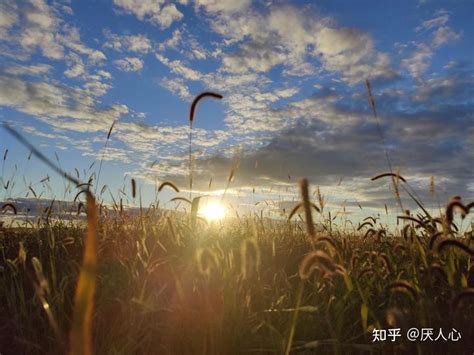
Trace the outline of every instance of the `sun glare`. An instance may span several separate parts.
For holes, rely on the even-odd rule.
[[[225,207],[221,204],[217,202],[209,202],[209,203],[202,207],[200,211],[200,213],[206,220],[211,221],[216,221],[221,219],[225,216],[226,212],[226,211]]]

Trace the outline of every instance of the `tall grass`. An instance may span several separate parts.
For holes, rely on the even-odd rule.
[[[193,124],[198,103],[203,99],[207,97],[218,99],[222,99],[223,97],[222,95],[212,92],[203,92],[194,98],[192,102],[190,107],[189,118],[189,197],[192,198],[193,180],[193,168],[192,145],[192,134]]]
[[[0,336],[0,349],[6,353],[61,353],[65,347],[72,353],[208,353],[212,354],[266,352],[363,353],[367,351],[413,353],[420,347],[422,354],[457,353],[471,349],[474,326],[470,317],[474,309],[473,290],[472,246],[468,232],[452,232],[456,237],[446,238],[442,232],[443,224],[436,224],[436,230],[422,224],[405,238],[400,234],[380,234],[377,225],[371,220],[358,231],[333,224],[333,233],[314,231],[314,249],[308,241],[309,231],[294,220],[263,221],[259,216],[251,215],[228,219],[224,224],[205,224],[182,213],[152,208],[144,210],[142,215],[132,216],[126,208],[118,212],[97,214],[98,225],[93,223],[93,210],[88,211],[89,224],[87,237],[83,238],[84,228],[70,226],[58,219],[38,227],[20,230],[7,228],[1,233],[0,274],[0,323],[3,329]],[[371,328],[389,328],[395,320],[410,326],[450,329],[454,327],[462,333],[463,339],[457,343],[414,343],[403,341],[395,343],[372,343]],[[29,268],[34,257],[40,262],[50,291],[44,293],[46,303],[38,302]],[[59,330],[58,336],[43,305],[47,303]],[[97,253],[96,267],[91,247],[95,244]],[[367,228],[375,229],[375,233],[364,237]],[[435,233],[439,233],[432,247],[430,242]],[[91,232],[97,237],[91,244]]]
[[[74,299],[74,308],[70,336],[70,353],[76,355],[89,355],[93,354],[92,323],[94,304],[94,296],[96,287],[97,261],[97,219],[97,208],[94,196],[90,190],[90,183],[84,184],[64,171],[45,156],[33,146],[21,135],[16,130],[5,124],[4,128],[21,143],[30,149],[32,153],[47,165],[66,179],[75,184],[80,191],[85,193],[87,197],[87,231],[82,262],[76,287]],[[50,311],[48,303],[41,297],[45,312],[46,312],[56,334],[58,335],[59,331]],[[51,214],[52,209],[50,206],[49,210]],[[36,292],[41,295],[42,293]]]

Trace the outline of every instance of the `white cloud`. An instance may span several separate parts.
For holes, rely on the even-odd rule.
[[[275,94],[280,97],[283,98],[288,98],[293,96],[299,92],[299,89],[295,87],[291,88],[281,89],[275,91]]]
[[[102,96],[106,94],[108,90],[112,87],[110,84],[104,83],[97,80],[93,80],[88,82],[84,84],[84,88],[88,94],[92,95],[93,96]]]
[[[74,53],[70,53],[67,57],[67,62],[68,68],[64,73],[65,77],[72,78],[81,76],[85,74],[85,66],[79,55],[78,55]]]
[[[206,86],[211,89],[226,93],[246,92],[250,89],[251,92],[258,88],[269,84],[270,80],[264,76],[253,73],[239,74],[230,74],[222,72],[218,72],[216,73],[212,72],[207,74],[202,74],[202,79]]]
[[[79,29],[76,27],[65,26],[64,30],[64,34],[60,35],[59,39],[63,45],[82,55],[87,55],[90,62],[95,63],[101,62],[107,58],[104,53],[98,50],[93,49],[86,46],[81,42]]]
[[[173,31],[172,36],[160,44],[159,47],[160,51],[163,51],[169,48],[175,49],[178,45],[182,38],[182,33],[184,32],[180,29],[177,29]]]
[[[34,50],[36,48],[40,48],[44,56],[51,59],[62,59],[64,55],[64,47],[58,42],[57,33],[59,29],[59,19],[56,18],[53,12],[47,4],[41,0],[31,0],[29,6],[26,7],[24,11],[26,21],[25,22],[23,30],[20,34],[19,43],[26,49],[30,51]]]
[[[277,89],[272,92],[262,93],[263,92],[258,92],[253,96],[256,101],[259,102],[267,102],[271,103],[279,101],[282,98],[288,98],[293,96],[300,91],[299,90],[298,88],[287,88],[285,89]]]
[[[439,10],[435,17],[429,20],[424,21],[421,25],[415,28],[415,31],[418,32],[424,29],[428,30],[442,26],[446,24],[449,20],[449,14],[444,10]]]
[[[458,40],[462,36],[462,32],[457,33],[445,24],[449,21],[449,14],[444,10],[440,10],[433,19],[425,21],[414,30],[418,32],[424,29],[432,32],[432,39],[431,44],[413,42],[415,49],[408,58],[403,59],[401,63],[408,71],[415,79],[420,80],[423,74],[424,74],[431,64],[431,59],[435,50],[444,44]]]
[[[434,18],[423,22],[421,25],[415,28],[415,31],[418,32],[422,30],[432,31],[433,38],[432,40],[432,44],[435,48],[440,46],[446,43],[458,40],[461,36],[463,32],[456,33],[453,29],[446,25],[450,18],[449,14],[446,10],[442,9],[437,12]]]
[[[163,53],[167,50],[172,49],[177,51],[184,56],[189,59],[193,59],[202,60],[207,59],[209,55],[209,50],[196,39],[195,35],[190,33],[186,29],[186,25],[173,31],[172,35],[167,39],[159,44],[158,49],[159,53]]]
[[[0,37],[5,38],[7,37],[8,30],[15,24],[18,22],[19,17],[17,11],[17,5],[13,3],[0,3]]]
[[[169,4],[162,8],[162,9],[159,22],[162,28],[166,28],[170,26],[174,21],[176,21],[180,20],[183,16],[183,14],[178,10],[174,4]]]
[[[374,48],[373,41],[369,35],[353,29],[337,29],[325,27],[316,33],[315,44],[315,52],[321,54],[324,67],[327,70],[340,72],[346,81],[353,83],[359,82],[368,77],[393,77],[394,73],[390,66],[390,60],[387,54],[383,53],[378,53]]]
[[[192,80],[196,81],[201,79],[202,77],[201,73],[193,69],[186,66],[179,60],[170,60],[157,52],[155,55],[157,59],[165,65],[169,67],[173,73],[183,76],[185,79]]]
[[[212,23],[213,29],[227,40],[227,44],[241,43],[237,52],[223,55],[223,69],[237,73],[243,73],[249,70],[260,72],[266,72],[278,65],[284,65],[283,74],[301,76],[317,73],[317,68],[308,61],[308,57],[320,60],[324,69],[331,72],[339,72],[345,81],[351,84],[362,81],[367,77],[393,78],[396,74],[392,69],[389,56],[376,50],[372,39],[369,34],[353,29],[333,27],[331,19],[323,18],[308,13],[291,6],[276,6],[271,8],[268,14],[246,13],[233,15],[223,14],[216,15]]]
[[[168,148],[173,148],[175,152],[187,153],[187,143],[189,139],[189,125],[170,126],[160,125],[148,125],[129,122],[122,122],[116,129],[116,136],[128,145],[138,151],[145,153],[155,152],[157,147],[163,148],[162,152],[165,153]],[[211,147],[220,144],[230,136],[227,132],[220,130],[207,130],[195,127],[193,130],[193,145],[204,147]]]
[[[34,24],[41,28],[50,28],[56,24],[56,20],[49,6],[42,0],[30,0],[30,3],[35,11],[31,11],[31,9],[25,13],[27,20],[32,24]]]
[[[440,27],[435,31],[433,35],[433,39],[432,43],[434,47],[438,47],[444,44],[449,42],[453,42],[461,38],[462,33],[457,33],[450,28],[451,27],[443,26],[445,27]]]
[[[52,66],[45,64],[35,64],[31,65],[16,65],[8,67],[5,70],[6,73],[14,75],[28,75],[35,76],[48,73],[52,70]]]
[[[54,35],[52,33],[42,32],[37,31],[33,28],[27,28],[22,34],[21,45],[28,49],[33,49],[34,47],[38,47],[42,50],[42,54],[46,57],[50,59],[54,59],[58,60],[64,58],[64,47],[57,43]]]
[[[133,57],[125,57],[125,58],[117,60],[114,61],[115,66],[121,70],[124,71],[129,72],[140,71],[143,67],[143,62],[144,61],[139,58]]]
[[[15,78],[4,76],[0,76],[0,106],[4,106],[13,108],[21,112],[31,115],[58,129],[62,130],[66,129],[83,132],[91,132],[108,129],[112,121],[118,118],[129,111],[125,105],[113,105],[106,109],[101,110],[96,108],[96,103],[93,97],[85,90],[42,82],[30,82]]]
[[[412,96],[414,100],[423,102],[441,98],[446,102],[458,97],[468,97],[470,94],[471,88],[474,82],[473,78],[453,75],[451,76],[442,76],[429,79],[425,81],[413,92]]]
[[[206,73],[198,71],[184,61],[168,58],[162,53],[155,53],[156,58],[169,68],[170,72],[178,76],[182,80],[165,78],[160,84],[180,97],[188,97],[187,84],[191,81],[202,81],[204,88],[224,94],[226,112],[224,120],[227,130],[232,133],[234,142],[250,149],[254,149],[274,136],[300,122],[315,121],[338,127],[356,122],[361,117],[334,109],[327,104],[334,101],[336,97],[324,97],[324,99],[291,99],[300,91],[295,87],[275,88],[274,82],[264,75],[277,66],[281,67],[283,75],[303,75],[319,73],[324,69],[330,72],[338,72],[344,81],[352,84],[365,80],[366,76],[387,78],[394,75],[388,55],[376,50],[371,36],[364,32],[336,27],[330,20],[315,17],[289,6],[276,6],[263,13],[253,12],[228,14],[223,11],[211,14],[210,24],[213,30],[224,38],[219,43],[215,44],[214,57],[221,60],[221,66],[218,70]],[[186,37],[186,31],[179,31],[179,52],[184,54],[181,48],[190,47]],[[279,109],[284,98],[288,101],[283,109]],[[231,54],[229,48],[236,48]],[[145,149],[151,148],[141,143]],[[320,64],[319,69],[314,66]]]
[[[320,70],[322,69],[318,69],[312,64],[304,61],[304,60],[301,60],[297,61],[292,61],[291,66],[287,67],[283,70],[283,74],[284,76],[288,76],[305,77],[314,76],[322,71]]]
[[[316,42],[317,46],[316,50],[328,56],[336,56],[344,53],[351,52],[363,53],[372,50],[373,45],[369,35],[363,33],[353,29],[344,29],[323,28],[319,32],[316,38]]]
[[[97,64],[106,59],[105,55],[100,51],[89,47],[81,42],[79,28],[67,25],[61,17],[64,7],[54,1],[50,6],[44,0],[30,0],[21,3],[22,7],[12,4],[2,5],[0,20],[0,38],[4,41],[9,42],[11,53],[5,53],[10,57],[25,60],[38,50],[45,58],[56,60],[61,60],[65,59],[71,61],[72,54],[88,56],[88,62],[92,64]],[[77,65],[75,69],[68,68],[68,73],[79,73],[80,69]],[[15,23],[15,31],[7,31]]]
[[[235,73],[243,73],[249,70],[253,70],[257,72],[266,72],[275,66],[284,63],[287,57],[286,53],[278,49],[278,47],[267,38],[257,38],[240,46],[240,50],[236,53],[226,55],[223,59],[223,69]]]
[[[146,35],[142,34],[136,35],[125,35],[121,36],[116,34],[112,34],[110,31],[106,31],[105,35],[107,39],[103,46],[106,48],[112,48],[118,51],[127,51],[139,53],[148,53],[152,48],[151,42]]]
[[[188,88],[185,83],[183,79],[179,78],[169,79],[171,78],[164,78],[160,80],[160,85],[169,91],[186,101],[190,101],[192,98]]]
[[[96,73],[105,79],[111,79],[112,77],[111,73],[107,71],[103,70],[100,70]]]
[[[63,12],[68,15],[74,15],[74,13],[71,7],[72,6],[70,6],[66,4],[58,4]]]
[[[308,45],[314,42],[314,38],[313,37],[316,31],[324,25],[326,21],[325,19],[319,18],[315,21],[308,16],[307,16],[300,10],[290,6],[273,8],[267,18],[268,26],[268,30],[278,33],[280,39],[285,46],[291,50],[291,52],[298,56],[304,55],[307,50]],[[287,30],[291,28],[291,32]]]
[[[443,92],[445,93],[453,91],[456,85],[456,79],[447,77],[445,78],[438,78],[430,79],[425,82],[419,87],[414,96],[415,101],[424,101],[428,100],[435,90],[439,92]]]
[[[412,76],[417,79],[420,79],[424,73],[430,65],[430,60],[433,53],[429,46],[423,43],[418,43],[416,46],[416,50],[412,53],[410,57],[403,59],[401,63],[403,67],[407,69]]]
[[[132,117],[139,119],[145,119],[146,117],[147,116],[145,112],[140,112],[132,111],[131,114]]]
[[[192,56],[196,59],[203,60],[207,58],[207,56],[206,52],[199,48],[194,48],[191,50]]]
[[[140,20],[146,20],[156,25],[159,25],[162,29],[169,27],[173,22],[178,21],[184,16],[176,7],[175,4],[171,3],[165,4],[165,0],[114,0],[114,4],[125,11],[126,13],[133,14]]]
[[[65,135],[48,133],[41,131],[36,127],[26,125],[22,125],[21,129],[25,132],[29,134],[44,138],[51,139],[56,140],[54,141],[61,140],[67,140],[70,138]]]
[[[151,49],[151,44],[149,39],[144,35],[138,35],[136,36],[127,36],[128,48],[129,51],[135,52],[146,53],[150,51]]]
[[[96,159],[102,159],[105,161],[118,161],[123,163],[128,164],[132,162],[130,156],[130,151],[118,148],[110,147],[106,148],[96,152],[92,151],[86,151],[81,154],[84,156],[88,156],[93,157]]]
[[[189,127],[184,125],[175,127],[165,126],[160,125],[152,126],[141,124],[128,122],[124,122],[117,126],[115,134],[116,138],[123,142],[135,152],[147,155],[158,150],[163,154],[167,154],[171,148],[175,153],[181,146],[184,153],[186,145],[184,144],[188,139]],[[180,145],[177,143],[183,143]]]
[[[115,128],[115,138],[126,144],[127,148],[133,150],[135,157],[140,157],[140,159],[135,159],[141,162],[140,171],[134,173],[136,177],[141,175],[146,178],[152,176],[165,177],[171,175],[177,175],[181,176],[187,173],[188,150],[189,126],[186,124],[176,126],[156,125],[148,125],[132,122],[122,122]],[[207,130],[196,127],[193,130],[193,142],[194,150],[193,155],[196,159],[200,159],[211,156],[216,152],[229,137],[229,133],[221,130]],[[160,158],[157,163],[155,160],[155,152],[160,150]],[[155,161],[153,166],[149,166],[151,161]]]
[[[223,45],[226,46],[239,42],[247,38],[251,38],[253,34],[262,33],[266,31],[266,17],[256,12],[248,12],[244,14],[234,14],[232,15],[220,13],[211,17],[210,25],[214,31],[224,37]]]
[[[206,11],[211,12],[220,12],[231,13],[240,11],[244,10],[250,6],[250,0],[196,0],[196,5],[199,7],[204,7]]]

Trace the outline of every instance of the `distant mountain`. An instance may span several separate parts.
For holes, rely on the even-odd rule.
[[[8,199],[4,201],[0,202],[0,205],[3,205],[7,203],[10,203],[14,205],[19,215],[29,215],[36,216],[42,214],[47,208],[51,208],[53,214],[65,214],[77,213],[77,211],[79,204],[78,202],[67,201],[47,199],[21,198],[16,198],[12,199]]]
[[[22,218],[27,217],[35,217],[43,215],[47,209],[51,208],[51,215],[56,218],[69,218],[73,217],[76,219],[82,219],[84,216],[85,208],[80,210],[82,214],[78,215],[78,209],[81,202],[47,199],[23,198],[12,198],[0,202],[0,206],[9,203],[14,205],[17,212],[17,216]],[[138,215],[140,212],[140,207],[135,207],[123,206],[123,210],[129,215]],[[0,212],[0,217],[11,217],[13,214],[10,209],[6,209],[4,213]],[[115,212],[112,205],[107,204],[108,211],[109,215],[113,215]],[[142,211],[147,212],[149,207],[143,207]],[[180,214],[183,212],[172,210],[176,213]]]

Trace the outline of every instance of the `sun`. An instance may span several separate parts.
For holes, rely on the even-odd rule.
[[[210,202],[201,208],[199,212],[206,220],[211,221],[216,221],[221,219],[225,217],[226,213],[226,209],[221,203],[215,202]]]

